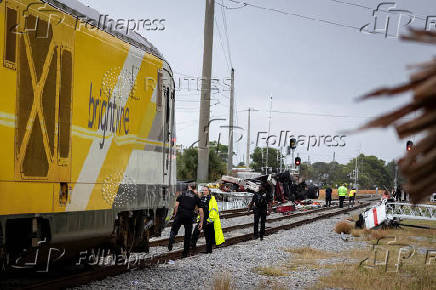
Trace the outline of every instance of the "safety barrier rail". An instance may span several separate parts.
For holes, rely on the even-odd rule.
[[[436,205],[419,204],[415,204],[395,202],[387,202],[386,205],[386,215],[388,219],[398,218],[401,219],[407,219],[428,220],[436,220]]]

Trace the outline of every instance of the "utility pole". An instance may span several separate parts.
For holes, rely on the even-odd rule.
[[[357,190],[358,188],[358,182],[359,174],[358,161],[358,157],[356,157],[355,162],[355,168],[353,173],[354,181],[354,186]]]
[[[248,111],[248,118],[247,133],[247,137],[246,154],[246,168],[249,168],[250,160],[250,140],[251,116],[251,112],[255,112],[259,110],[257,110],[249,107],[247,111]]]
[[[231,81],[230,102],[229,123],[229,135],[228,148],[227,169],[227,174],[230,175],[232,171],[233,165],[233,129],[234,123],[233,125],[234,107],[234,70],[232,67],[231,72]]]
[[[246,156],[246,168],[249,168],[250,156],[250,125],[251,119],[250,121],[251,108],[249,108],[248,111],[248,117],[247,134],[247,139]]]
[[[395,169],[394,178],[394,193],[396,192],[398,185],[398,164],[399,163],[395,162],[395,167],[394,171]]]
[[[269,168],[268,164],[269,146],[270,126],[271,128],[271,119],[272,101],[272,95],[270,98],[269,121],[268,126],[268,133],[266,141],[267,146],[266,151],[266,174],[268,174]]]
[[[264,151],[262,147],[261,150],[261,156],[262,160],[261,158],[261,163],[263,166],[264,162]],[[264,169],[264,167],[261,168]]]
[[[198,147],[198,157],[197,180],[200,182],[204,182],[208,181],[209,163],[209,129],[210,107],[211,74],[212,68],[213,31],[214,25],[214,14],[215,0],[206,0],[204,35],[204,48],[203,57],[202,80],[201,96],[198,139],[199,140]]]

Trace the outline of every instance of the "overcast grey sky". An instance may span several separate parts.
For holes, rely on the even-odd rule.
[[[237,125],[247,129],[247,107],[257,108],[258,112],[252,113],[251,140],[256,142],[257,132],[268,130],[269,97],[272,96],[272,110],[290,113],[272,113],[271,124],[271,134],[278,135],[282,129],[300,135],[334,135],[345,129],[355,128],[371,118],[406,102],[409,95],[393,100],[381,100],[356,103],[355,98],[382,85],[394,85],[406,81],[410,73],[405,66],[427,60],[435,55],[435,47],[404,42],[378,34],[364,33],[352,28],[331,24],[332,22],[358,28],[368,23],[374,23],[372,10],[331,0],[245,0],[248,3],[288,12],[288,15],[270,10],[246,7],[240,9],[223,9],[217,4],[215,8],[215,24],[213,62],[213,76],[220,79],[222,84],[229,75],[229,46],[232,64],[235,70],[235,89]],[[140,0],[80,0],[85,4],[117,19],[165,19],[165,31],[141,31],[163,54],[176,73],[176,82],[185,75],[197,77],[201,76],[203,50],[203,35],[205,0],[162,0],[158,1]],[[313,148],[299,147],[297,151],[305,162],[310,154],[311,161],[331,161],[334,150],[338,162],[346,162],[361,152],[368,155],[375,155],[388,161],[401,155],[405,149],[405,141],[399,141],[393,130],[372,130],[361,134],[350,135],[345,138],[346,146],[334,148],[323,146]],[[186,80],[176,95],[177,143],[188,146],[197,140],[200,92],[194,90],[188,91]],[[411,23],[413,27],[424,28],[426,16],[436,16],[436,2],[432,0],[412,1],[395,1],[397,9],[408,10],[418,17]],[[221,91],[212,95],[212,117],[227,118],[229,111],[229,91]],[[219,129],[228,122],[216,122],[211,129],[210,140],[217,140],[221,131],[221,142],[227,144],[227,129]],[[244,160],[246,141],[245,137],[235,144],[236,156],[233,163]],[[382,1],[366,0],[344,0],[344,2],[359,4],[375,9]],[[243,6],[227,0],[215,0],[229,7],[234,8]],[[225,33],[223,18],[227,19],[228,47]],[[377,20],[384,23],[383,12]],[[399,25],[404,25],[408,18],[404,17]],[[318,19],[312,20],[294,14]]]

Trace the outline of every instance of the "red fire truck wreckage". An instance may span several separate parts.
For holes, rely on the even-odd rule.
[[[317,199],[319,195],[319,188],[314,185],[307,185],[305,181],[297,182],[295,177],[288,172],[287,172],[264,175],[251,179],[245,179],[228,176],[223,176],[220,181],[216,186],[215,194],[220,198],[224,198],[230,193],[251,193],[256,192],[263,188],[269,192],[273,198],[273,202],[276,212],[286,213],[299,209],[311,208],[321,206],[320,203],[312,201],[311,199]]]

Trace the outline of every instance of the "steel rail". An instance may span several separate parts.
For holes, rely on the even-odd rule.
[[[107,277],[119,275],[127,272],[133,269],[128,267],[125,265],[113,265],[109,266],[106,266],[89,271],[62,277],[46,281],[34,283],[31,285],[20,287],[23,289],[56,289],[72,287],[89,283],[95,281],[101,280]],[[310,218],[271,228],[267,228],[265,231],[265,235],[271,235],[283,230],[288,230],[300,226],[312,223],[319,220],[326,219],[358,209],[366,207],[370,205],[370,202],[364,202],[352,208],[347,208],[339,210],[335,210],[331,212],[323,213]],[[159,264],[165,263],[171,260],[176,260],[182,258],[182,249],[158,255],[145,259],[144,258],[143,262],[138,264],[135,269],[148,267]],[[249,241],[253,239],[253,233],[228,238],[223,246],[217,247],[219,248],[228,247],[243,242]],[[205,251],[205,244],[201,244],[193,254],[192,252],[192,256],[196,255],[201,251]]]

